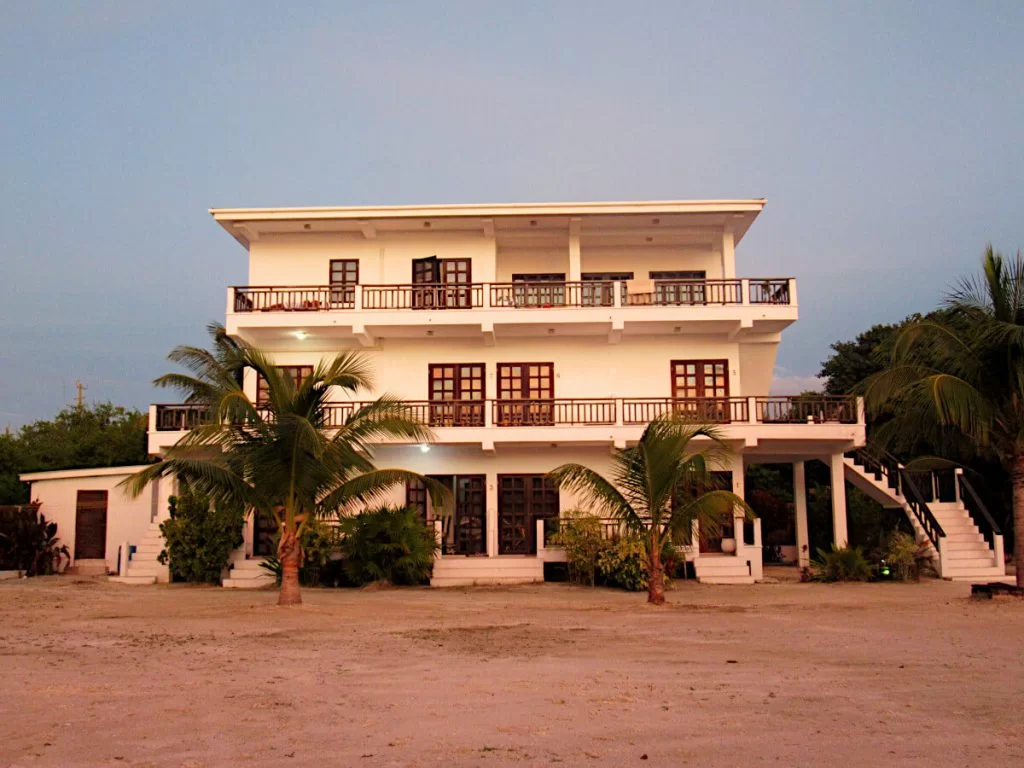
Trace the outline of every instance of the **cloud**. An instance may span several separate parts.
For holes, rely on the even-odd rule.
[[[821,377],[795,374],[785,369],[778,368],[774,371],[770,391],[771,395],[786,395],[799,394],[806,391],[822,391],[827,380]]]

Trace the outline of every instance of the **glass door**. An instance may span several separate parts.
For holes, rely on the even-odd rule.
[[[428,380],[430,426],[483,426],[484,422],[485,364],[433,364],[429,366]]]
[[[555,424],[553,383],[554,377],[554,364],[549,362],[542,363],[498,363],[498,403],[496,421],[499,426],[534,426],[551,425]]]

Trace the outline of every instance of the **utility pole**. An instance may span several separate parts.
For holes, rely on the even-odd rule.
[[[76,408],[80,411],[84,405],[84,398],[83,393],[88,387],[76,378],[75,385],[77,391],[76,400]]]

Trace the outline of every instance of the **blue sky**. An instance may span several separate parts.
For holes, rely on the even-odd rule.
[[[453,2],[93,2],[6,3],[0,18],[0,427],[50,416],[71,399],[76,377],[88,384],[87,398],[138,406],[175,397],[152,389],[150,379],[168,369],[163,355],[177,343],[203,343],[206,322],[223,318],[226,285],[245,282],[245,253],[205,213],[210,206],[241,206],[766,197],[769,205],[736,253],[741,274],[798,277],[802,320],[785,333],[776,374],[795,390],[816,373],[831,344],[871,325],[932,308],[955,277],[974,270],[987,240],[1009,252],[1023,246],[1024,3],[1014,2]]]

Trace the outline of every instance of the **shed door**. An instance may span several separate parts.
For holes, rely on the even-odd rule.
[[[104,559],[106,555],[106,541],[108,493],[105,489],[98,491],[77,491],[75,542],[75,559]]]

